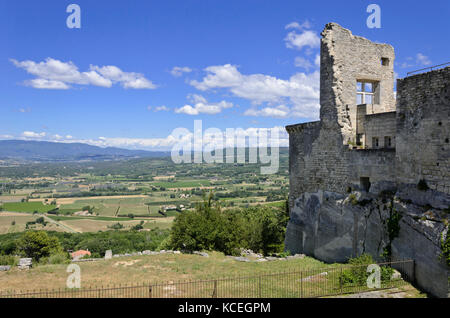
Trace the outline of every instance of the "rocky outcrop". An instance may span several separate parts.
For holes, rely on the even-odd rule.
[[[404,201],[399,197],[391,195],[354,192],[348,195],[344,195],[332,192],[319,191],[315,193],[304,193],[294,201],[290,219],[287,229],[285,244],[286,248],[291,254],[304,253],[326,262],[345,262],[351,257],[355,257],[365,253],[372,255],[377,261],[383,261],[387,256],[392,260],[412,259],[415,261],[414,280],[420,288],[437,297],[448,297],[448,281],[449,269],[440,257],[441,251],[441,237],[446,237],[448,228],[443,221],[444,211],[434,208],[429,205],[424,207],[416,204],[410,200]]]

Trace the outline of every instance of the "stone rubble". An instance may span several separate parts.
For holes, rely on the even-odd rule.
[[[28,268],[32,267],[32,258],[21,258],[19,261],[18,268],[22,270],[25,269],[30,269]]]

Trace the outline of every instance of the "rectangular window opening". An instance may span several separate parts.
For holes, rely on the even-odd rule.
[[[356,101],[357,105],[365,104],[372,105],[376,103],[379,103],[379,98],[377,98],[379,93],[379,82],[369,81],[358,80],[357,82],[356,91]]]
[[[392,140],[390,136],[385,136],[384,139],[384,144],[385,148],[391,148],[392,146]]]
[[[373,137],[372,140],[372,148],[378,148],[379,146],[379,141],[378,137]]]
[[[361,187],[365,192],[369,192],[371,184],[370,182],[370,178],[368,177],[360,177],[360,185]]]

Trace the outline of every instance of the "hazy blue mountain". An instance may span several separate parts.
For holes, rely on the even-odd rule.
[[[0,140],[0,160],[40,161],[87,161],[110,160],[151,157],[161,157],[170,156],[170,152],[134,150],[130,150],[111,147],[103,148],[81,143],[62,143],[39,141],[9,140]]]

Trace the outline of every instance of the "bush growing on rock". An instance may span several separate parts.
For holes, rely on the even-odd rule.
[[[441,233],[441,252],[442,250],[441,256],[445,261],[448,267],[449,265],[450,267],[450,236],[448,232],[447,231],[447,235],[445,241],[443,236]]]

